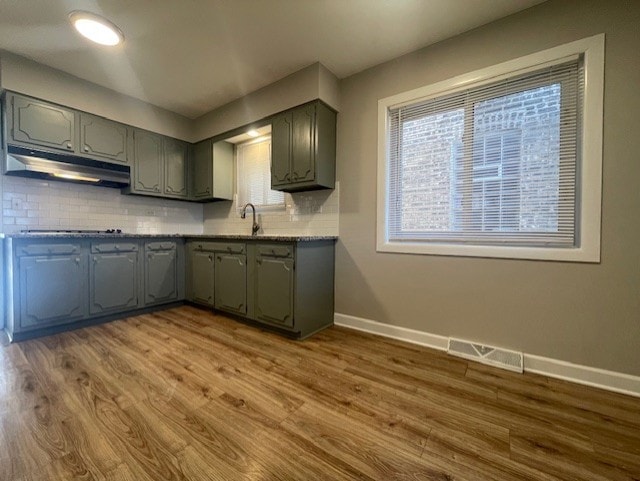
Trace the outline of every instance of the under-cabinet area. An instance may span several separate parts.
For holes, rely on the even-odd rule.
[[[262,238],[238,236],[234,238],[126,235],[105,235],[92,237],[85,234],[44,236],[23,234],[5,238],[7,316],[6,331],[10,339],[15,341],[40,336],[158,309],[186,301],[268,326],[292,337],[302,338],[333,324],[334,292],[334,237],[268,237]]]

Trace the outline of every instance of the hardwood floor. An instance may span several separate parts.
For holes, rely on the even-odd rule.
[[[333,326],[305,341],[292,341],[208,312],[187,306],[0,348],[0,480],[266,480],[640,480],[640,400],[534,375],[520,375],[460,360],[432,350]]]

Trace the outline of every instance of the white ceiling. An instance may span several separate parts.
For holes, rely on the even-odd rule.
[[[100,85],[140,99],[190,118],[194,118],[318,61],[342,78],[383,62],[537,4],[544,0],[0,0],[0,49],[21,55]],[[96,46],[74,33],[68,21],[68,13],[76,8],[101,14],[119,26],[125,35],[125,43],[116,49]]]

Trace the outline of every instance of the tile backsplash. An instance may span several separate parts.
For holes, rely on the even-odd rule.
[[[201,234],[203,229],[203,206],[199,204],[140,196],[122,195],[119,189],[90,186],[55,181],[51,182],[0,175],[0,181],[2,188],[2,232],[7,233],[16,233],[23,229],[82,229],[103,230],[109,228],[120,228],[125,232],[147,234]]]
[[[285,206],[277,210],[257,210],[257,220],[261,227],[260,234],[271,235],[328,235],[337,236],[339,229],[339,181],[333,189],[289,194],[285,194]],[[234,201],[233,203],[225,202],[212,203],[204,205],[204,234],[251,234],[250,209],[246,219],[240,219],[240,206]]]

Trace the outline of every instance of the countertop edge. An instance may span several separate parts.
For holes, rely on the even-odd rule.
[[[280,236],[260,235],[256,236],[246,235],[224,234],[133,234],[129,233],[115,234],[81,233],[38,234],[32,233],[16,233],[14,234],[0,234],[0,238],[23,239],[117,239],[144,238],[181,238],[187,240],[191,239],[206,240],[214,240],[218,239],[225,240],[266,241],[297,242],[302,242],[324,240],[337,240],[339,236],[316,236],[310,235],[288,236]]]

